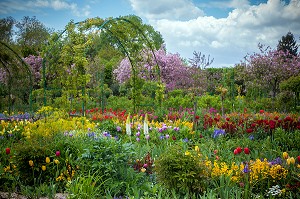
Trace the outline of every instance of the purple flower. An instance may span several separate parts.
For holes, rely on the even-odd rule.
[[[179,131],[180,130],[179,127],[174,127],[174,131]]]
[[[277,157],[277,158],[269,162],[271,165],[277,165],[275,164],[281,165],[283,162],[281,158],[279,157]]]
[[[165,139],[164,138],[164,135],[162,135],[158,138],[161,140]]]
[[[149,137],[151,136],[147,135],[145,136],[146,140],[149,140],[151,138]]]
[[[216,138],[220,136],[225,135],[225,130],[223,129],[215,129],[214,131],[213,138]]]
[[[250,171],[248,164],[246,164],[243,170],[244,173],[249,173]]]
[[[117,126],[116,129],[119,133],[121,131],[121,127],[119,126]]]
[[[90,137],[95,137],[95,133],[93,132],[87,134],[89,138]]]
[[[168,134],[166,134],[165,138],[166,136],[166,139],[169,139],[170,135]]]
[[[107,137],[111,137],[110,133],[105,131],[103,132],[103,136]]]
[[[138,131],[136,134],[137,138],[138,137],[140,136],[140,132]]]
[[[140,142],[140,138],[138,136],[136,139],[137,142]]]
[[[188,138],[184,138],[182,141],[187,143],[189,141]]]

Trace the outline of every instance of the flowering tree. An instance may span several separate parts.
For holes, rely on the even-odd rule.
[[[41,76],[42,65],[42,61],[43,61],[42,57],[38,56],[30,55],[28,57],[24,58],[24,60],[30,67],[31,65],[30,69],[33,76],[33,86],[34,88],[38,88],[41,80],[42,74]]]
[[[139,77],[148,80],[157,80],[158,72],[163,83],[165,84],[168,91],[179,88],[184,88],[188,87],[192,84],[189,73],[189,67],[185,66],[180,57],[179,54],[175,54],[167,53],[162,47],[160,49],[154,52],[156,59],[154,59],[153,54],[148,51],[143,51],[141,61],[137,65],[137,72]],[[129,59],[127,57],[121,61],[119,66],[113,72],[117,81],[120,83],[124,83],[129,80],[132,74],[132,70]],[[159,66],[159,71],[157,71],[156,61]]]
[[[244,64],[245,70],[245,77],[246,83],[245,81],[247,87],[259,87],[268,91],[272,91],[272,97],[275,97],[279,90],[279,83],[293,76],[297,76],[300,72],[300,56],[293,56],[287,51],[270,50],[269,48],[263,50],[263,46],[260,46],[261,53],[255,53],[249,56]]]

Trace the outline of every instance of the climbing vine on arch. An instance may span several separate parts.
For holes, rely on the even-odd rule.
[[[130,61],[134,73],[138,70],[137,64],[140,58],[139,54],[145,48],[150,49],[153,53],[153,49],[161,45],[163,41],[160,35],[152,27],[142,24],[142,22],[137,16],[128,16],[120,18],[112,18],[105,20],[98,18],[88,19],[82,22],[76,23],[71,21],[63,32],[54,34],[43,54],[45,58],[43,69],[44,98],[46,99],[49,95],[48,90],[57,88],[61,89],[60,94],[60,98],[70,99],[70,97],[77,97],[83,102],[82,106],[83,110],[89,96],[85,89],[104,87],[97,80],[97,76],[96,72],[105,73],[101,75],[103,79],[112,79],[109,75],[118,62],[126,56]],[[133,92],[135,85],[135,79],[133,79]],[[134,106],[136,103],[135,96],[133,96]],[[106,66],[111,67],[108,71]],[[135,74],[132,76],[136,78]]]

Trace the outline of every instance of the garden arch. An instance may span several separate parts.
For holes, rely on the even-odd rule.
[[[129,60],[132,68],[133,78],[133,87],[135,87],[136,83],[135,82],[137,75],[136,67],[131,55],[130,54],[121,40],[114,32],[109,29],[108,25],[113,25],[113,22],[121,21],[131,25],[134,30],[138,31],[146,42],[147,43],[147,47],[150,49],[153,56],[156,64],[156,69],[158,78],[158,84],[161,84],[160,72],[160,68],[156,58],[156,56],[154,52],[153,46],[150,42],[147,37],[141,29],[136,24],[131,21],[127,19],[122,17],[121,17],[109,19],[100,24],[101,25],[94,24],[90,24],[93,26],[97,26],[98,29],[101,35],[101,30],[106,30],[112,37],[116,39],[117,43],[121,48],[126,56]],[[45,107],[47,104],[47,93],[48,87],[47,89],[46,71],[47,51],[44,56],[42,65],[43,85],[43,103]],[[62,36],[67,30],[67,27],[65,30],[61,32],[58,36],[53,42],[56,43]],[[133,96],[134,112],[136,109],[136,98],[134,93]],[[76,25],[88,22],[91,19],[87,19],[87,20],[75,23],[73,24]],[[84,114],[85,107],[84,100],[82,103],[82,111]],[[101,103],[101,107],[103,111],[104,108],[104,103]],[[85,91],[83,87],[82,94],[83,95],[85,95]],[[101,89],[103,89],[103,81],[101,84]],[[133,92],[135,92],[135,88],[133,88]],[[102,94],[102,99],[103,97],[103,92]],[[52,49],[48,50],[49,51]]]
[[[1,86],[0,93],[0,101],[1,107],[0,105],[0,110],[5,111],[7,110],[10,115],[12,111],[19,111],[21,110],[25,112],[27,111],[32,112],[32,102],[31,97],[33,86],[32,71],[31,73],[30,67],[19,55],[14,49],[10,47],[7,43],[0,41],[0,47],[1,51],[0,56],[0,65],[1,75],[0,82]]]

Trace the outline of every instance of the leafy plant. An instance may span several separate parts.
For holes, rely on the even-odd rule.
[[[157,177],[157,182],[169,189],[174,189],[179,194],[183,194],[188,193],[192,194],[194,193],[199,194],[204,192],[206,188],[206,183],[208,182],[208,178],[205,175],[206,168],[204,164],[202,164],[201,160],[197,154],[188,154],[184,152],[182,147],[178,145],[174,145],[165,150],[155,162],[155,170]]]

